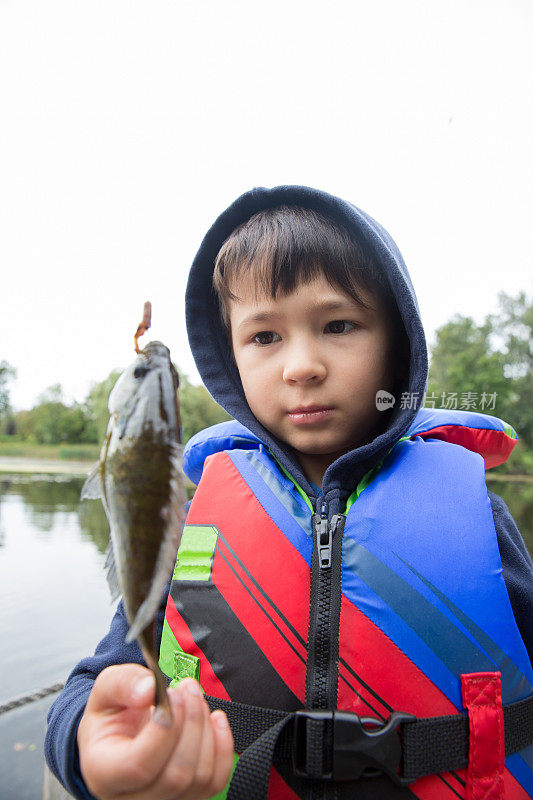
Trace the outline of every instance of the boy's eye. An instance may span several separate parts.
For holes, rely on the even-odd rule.
[[[276,341],[280,340],[280,336],[272,331],[264,331],[254,334],[253,341],[260,345],[268,345]]]
[[[355,324],[344,320],[335,320],[328,323],[325,327],[325,332],[335,334],[341,334],[346,333],[355,328]]]

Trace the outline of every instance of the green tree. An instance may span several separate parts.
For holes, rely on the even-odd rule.
[[[504,373],[509,380],[512,388],[511,402],[513,418],[511,422],[515,426],[524,442],[533,449],[533,299],[529,299],[523,291],[516,299],[502,292],[499,296],[500,312],[490,318],[495,340],[500,344],[504,366]]]
[[[89,393],[86,401],[89,412],[96,429],[96,438],[98,442],[103,442],[106,432],[109,419],[108,402],[111,391],[121,373],[117,370],[113,370],[103,381],[94,384]]]
[[[487,316],[482,324],[478,325],[470,317],[456,316],[438,330],[432,350],[426,405],[431,401],[437,407],[443,407],[452,392],[457,396],[457,408],[468,408],[467,401],[468,396],[476,403],[471,409],[495,415],[510,423],[518,432],[520,439],[511,460],[502,471],[532,472],[533,466],[533,405],[531,401],[533,396],[533,302],[522,292],[516,297],[500,294],[498,313]],[[479,405],[483,395],[494,398],[494,407]]]
[[[7,361],[3,360],[0,363],[0,433],[7,433],[12,415],[8,385],[9,381],[16,377],[16,371]]]
[[[462,397],[468,393],[479,401],[482,395],[496,395],[496,405],[494,413],[503,405],[507,405],[512,390],[504,371],[504,364],[501,353],[493,352],[490,341],[493,328],[488,320],[479,327],[471,317],[455,316],[452,320],[440,328],[436,334],[436,341],[431,352],[431,362],[427,394],[437,396],[436,406],[444,405],[441,396],[453,394],[457,396],[458,408]]]
[[[30,410],[26,412],[21,412],[16,416],[17,430],[24,439],[44,444],[96,442],[96,428],[88,409],[85,404],[74,403],[70,405],[65,404],[61,387],[58,383],[44,391],[38,399],[38,403]]]
[[[15,432],[23,441],[36,441],[33,435],[33,418],[30,410],[21,410],[16,413],[14,418]]]

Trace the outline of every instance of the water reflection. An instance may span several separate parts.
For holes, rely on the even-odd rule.
[[[84,537],[90,539],[102,554],[106,551],[109,541],[109,525],[101,502],[94,500],[80,501],[78,508],[78,516],[81,530]]]
[[[83,538],[93,542],[101,553],[105,553],[109,540],[109,525],[100,501],[90,500],[79,501],[84,478],[53,475],[13,475],[0,478],[0,547],[4,546],[6,534],[2,519],[2,496],[8,492],[21,496],[31,523],[42,533],[48,533],[53,530],[57,514],[67,511],[77,512],[80,528]],[[492,480],[488,482],[489,490],[499,495],[506,503],[527,545],[529,552],[533,555],[533,483]]]
[[[0,495],[8,491],[21,496],[27,505],[35,511],[44,511],[75,510],[78,505],[83,478],[74,478],[70,476],[46,475],[10,475],[2,477],[0,481]]]
[[[21,496],[26,511],[32,524],[41,532],[48,533],[53,530],[57,514],[65,512],[76,512],[83,538],[93,542],[101,553],[105,553],[109,540],[109,526],[101,502],[93,500],[79,501],[84,478],[80,477],[62,476],[25,475],[23,476],[5,476],[0,479],[0,548],[5,544],[5,528],[2,522],[2,496],[8,492]],[[506,503],[527,545],[529,552],[533,555],[533,482],[489,480],[488,485],[489,490],[499,495]]]
[[[0,547],[5,541],[5,530],[2,538],[1,511],[2,496],[8,493],[19,496],[23,503],[24,509],[30,523],[42,533],[52,533],[60,515],[68,512],[77,513],[82,538],[93,542],[101,553],[105,552],[109,539],[109,527],[101,502],[92,500],[80,501],[81,489],[85,479],[81,477],[33,475],[14,475],[0,478]]]
[[[75,664],[83,657],[91,653],[108,628],[114,611],[105,577],[103,552],[108,538],[107,523],[100,502],[81,503],[79,499],[83,478],[62,478],[38,475],[0,476],[0,526],[2,546],[0,550],[0,631],[2,638],[2,679],[0,687],[0,702],[65,679]],[[46,714],[52,698],[0,715],[0,752],[4,753],[0,783],[0,797],[41,798],[43,768],[42,743]]]

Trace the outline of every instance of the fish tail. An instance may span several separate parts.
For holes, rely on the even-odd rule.
[[[139,642],[146,663],[154,675],[155,681],[155,708],[153,720],[164,727],[172,726],[173,716],[167,691],[167,679],[160,668],[154,650],[155,622],[150,627],[144,630],[139,637]]]
[[[170,728],[173,721],[173,716],[167,692],[167,683],[165,678],[158,665],[155,664],[151,666],[155,679],[155,708],[153,720],[163,727]]]

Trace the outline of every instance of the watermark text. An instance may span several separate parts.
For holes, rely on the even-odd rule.
[[[399,409],[416,409],[423,407],[434,409],[439,408],[453,410],[462,410],[486,412],[495,410],[497,397],[497,393],[466,391],[468,392],[444,392],[440,394],[431,393],[422,395],[418,392],[402,392],[399,399]],[[393,408],[396,402],[395,396],[384,390],[379,390],[376,394],[376,409],[383,411]]]

